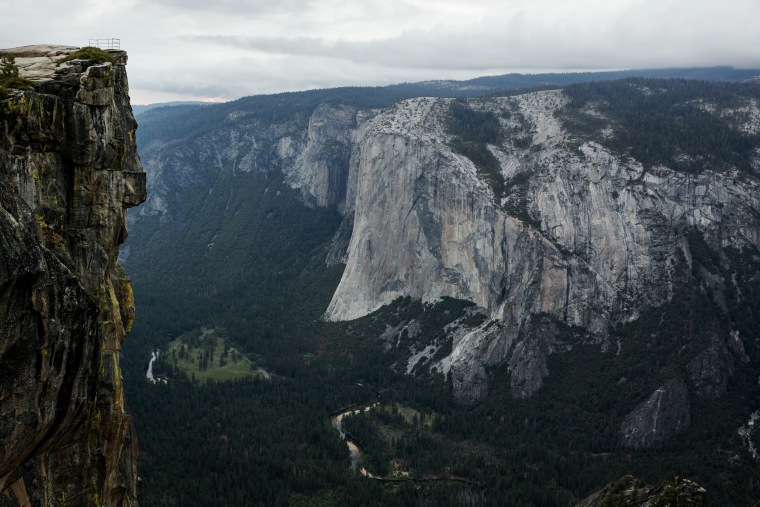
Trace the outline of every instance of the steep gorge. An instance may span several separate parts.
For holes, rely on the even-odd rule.
[[[134,121],[129,101],[126,70],[127,54],[121,50],[108,52],[113,62],[99,63],[86,59],[59,62],[78,48],[59,46],[33,46],[2,51],[15,55],[22,76],[33,80],[33,90],[11,92],[0,104],[0,371],[0,505],[136,505],[138,483],[136,469],[137,441],[124,400],[118,352],[136,314],[129,279],[118,262],[119,247],[126,238],[126,209],[146,199],[145,175],[136,150]]]

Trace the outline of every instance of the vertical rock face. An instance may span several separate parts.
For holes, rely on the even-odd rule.
[[[358,318],[403,295],[411,295],[427,300],[448,296],[471,300],[484,307],[489,307],[491,275],[502,276],[487,268],[501,261],[499,239],[520,226],[498,215],[488,195],[487,185],[477,178],[474,168],[468,160],[441,148],[441,126],[437,121],[445,112],[445,104],[432,99],[414,99],[398,107],[403,115],[379,117],[369,123],[361,134],[360,151],[352,162],[352,171],[357,173],[354,206],[355,219],[345,274],[327,312],[328,318],[335,320]]]
[[[137,492],[136,464],[137,442],[124,402],[118,352],[135,316],[130,281],[117,261],[120,244],[126,239],[126,209],[146,200],[145,177],[133,140],[136,126],[129,103],[125,52],[111,52],[115,64],[79,60],[57,65],[56,60],[77,48],[30,47],[11,50],[22,72],[37,80],[33,91],[15,92],[0,102],[0,372],[0,505],[135,505]]]
[[[549,315],[565,324],[589,330],[589,340],[605,343],[609,324],[637,319],[642,309],[668,302],[681,281],[676,265],[691,254],[679,229],[696,228],[715,249],[760,247],[760,224],[754,211],[760,204],[757,178],[737,170],[685,173],[663,166],[646,169],[635,159],[614,154],[593,138],[577,138],[567,133],[558,117],[569,100],[559,89],[506,98],[469,100],[468,107],[497,117],[504,137],[487,148],[496,160],[505,183],[505,194],[497,197],[473,162],[452,150],[452,137],[447,128],[450,101],[443,99],[409,99],[383,111],[356,129],[348,179],[346,212],[353,212],[353,232],[345,255],[346,269],[324,317],[332,321],[359,318],[404,295],[430,301],[446,296],[469,300],[486,309],[500,326],[487,326],[455,338],[451,355],[439,364],[440,371],[453,372],[454,389],[462,400],[483,396],[484,366],[508,362],[512,372],[512,394],[522,397],[533,394],[547,374],[546,357],[555,349],[551,335],[530,335],[529,320],[536,315]],[[692,382],[718,384],[706,397],[721,391],[725,379],[700,379],[710,369],[707,358],[693,368]]]
[[[356,122],[356,110],[349,107],[330,106],[323,103],[314,111],[309,119],[306,145],[291,164],[286,164],[283,169],[291,186],[300,188],[307,203],[313,203],[319,206],[326,206],[334,204],[345,206],[349,164],[351,134]],[[280,142],[281,152],[292,146],[291,138]]]

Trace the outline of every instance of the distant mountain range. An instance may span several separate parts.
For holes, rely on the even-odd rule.
[[[366,88],[383,88],[400,92],[409,96],[422,96],[426,95],[439,97],[458,96],[477,96],[509,90],[527,89],[551,86],[562,86],[575,83],[621,79],[631,77],[697,79],[699,80],[732,82],[746,80],[760,75],[760,69],[737,69],[726,66],[709,67],[645,69],[591,72],[546,73],[530,74],[512,73],[495,76],[486,76],[465,80],[435,80]],[[175,106],[207,106],[211,103],[196,101],[173,101],[169,102],[131,106],[136,117],[147,111],[160,107]],[[337,89],[350,89],[358,87],[342,87]]]
[[[172,102],[155,103],[140,105],[132,105],[133,113],[136,117],[145,112],[149,110],[161,107],[184,106],[197,106],[210,105],[206,102],[196,101],[170,101]]]

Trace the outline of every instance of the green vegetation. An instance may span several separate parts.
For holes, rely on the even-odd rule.
[[[739,364],[726,396],[716,401],[692,399],[692,426],[660,450],[631,451],[620,446],[618,431],[623,417],[667,378],[686,375],[685,366],[716,333],[725,334],[730,319],[732,327],[756,326],[755,320],[736,312],[757,311],[760,258],[755,252],[732,252],[725,266],[700,234],[688,228],[683,233],[692,254],[691,268],[682,260],[673,276],[682,289],[665,305],[644,312],[638,320],[610,330],[610,342],[622,344],[618,355],[601,351],[600,345],[585,345],[577,330],[557,323],[561,341],[575,344],[572,351],[551,355],[546,383],[531,399],[519,400],[510,395],[510,375],[506,365],[489,370],[489,395],[476,406],[462,406],[451,400],[451,379],[416,368],[412,376],[403,375],[408,348],[448,340],[443,327],[484,322],[482,314],[470,314],[472,304],[447,298],[433,306],[403,298],[362,319],[347,323],[318,322],[319,309],[325,307],[332,289],[314,292],[320,277],[300,278],[299,292],[289,292],[292,312],[272,319],[290,317],[286,336],[248,342],[276,374],[271,381],[193,382],[180,372],[158,364],[159,371],[170,371],[169,385],[154,385],[141,381],[148,351],[146,337],[136,333],[125,343],[124,366],[141,346],[140,367],[126,367],[128,395],[141,438],[140,470],[144,480],[143,505],[222,505],[234,503],[283,505],[322,501],[327,505],[457,505],[461,498],[478,498],[478,503],[500,505],[571,505],[605,484],[630,473],[653,484],[674,473],[691,478],[709,489],[711,502],[720,505],[743,505],[755,500],[759,467],[740,451],[732,430],[745,422],[760,398],[754,366],[760,351],[748,342],[752,364]],[[346,429],[364,452],[364,463],[371,473],[396,478],[385,483],[350,475],[347,449],[328,422],[330,413],[355,404],[373,403],[378,399],[382,406],[344,420]],[[729,303],[727,316],[703,288],[706,275],[721,269],[747,274],[737,276],[743,303]],[[271,287],[267,300],[278,300],[277,291],[291,291],[283,284]],[[727,449],[738,456],[735,465],[726,467]],[[186,334],[184,341],[200,340],[201,331]],[[311,294],[319,300],[312,305],[303,304]]]
[[[187,105],[155,108],[139,115],[140,127],[137,132],[137,141],[139,146],[147,146],[154,138],[165,142],[178,141],[191,142],[229,122],[249,122],[251,117],[245,117],[250,114],[263,125],[290,122],[306,127],[313,111],[321,104],[336,104],[365,109],[378,109],[390,106],[398,101],[412,97],[423,96],[426,89],[418,86],[409,87],[354,87],[263,95],[245,97],[232,102],[208,106]]]
[[[698,172],[707,168],[718,170],[735,167],[743,171],[751,171],[751,163],[755,148],[760,144],[760,136],[746,133],[730,125],[729,120],[719,114],[724,107],[741,105],[743,101],[760,98],[760,83],[730,84],[678,79],[658,80],[637,78],[616,81],[580,84],[567,87],[565,91],[572,99],[563,116],[565,126],[582,138],[590,136],[600,140],[614,151],[631,156],[648,168],[659,164],[687,172]],[[612,137],[606,138],[598,133],[610,125],[614,133]],[[590,108],[606,118],[584,112]]]
[[[402,416],[407,424],[414,424],[414,421],[418,421],[418,424],[431,425],[434,416],[427,417],[425,414],[411,407],[398,404],[392,404],[394,405],[384,407],[384,409],[394,415],[397,414]]]
[[[25,90],[32,90],[35,82],[19,76],[19,69],[15,61],[15,56],[6,52],[0,59],[0,101],[8,96],[12,89]],[[85,47],[74,52],[59,60],[58,63],[79,59],[89,60],[96,64],[108,62],[113,63],[114,61],[113,57],[107,52],[95,47]]]
[[[222,174],[214,181],[214,192],[171,202],[176,214],[175,222],[162,229],[159,216],[145,219],[143,227],[130,231],[130,241],[141,245],[125,264],[131,278],[140,315],[134,325],[134,333],[146,336],[177,336],[207,326],[224,330],[241,351],[261,353],[266,350],[268,367],[273,365],[272,361],[291,361],[292,346],[288,338],[303,323],[293,316],[294,307],[301,304],[311,323],[319,318],[341,274],[341,268],[324,269],[325,249],[342,219],[336,209],[309,209],[298,201],[299,193],[284,184],[281,174],[264,175],[248,173],[234,175],[230,171]],[[175,257],[164,252],[176,252],[179,247],[182,252]],[[165,347],[165,339],[155,345]]]
[[[488,145],[502,143],[504,135],[498,118],[493,112],[472,110],[464,99],[458,99],[451,102],[449,110],[448,132],[452,137],[450,145],[453,151],[470,159],[476,167],[479,175],[492,189],[496,204],[504,209],[508,214],[536,227],[541,227],[530,215],[527,208],[527,197],[528,187],[533,171],[529,170],[518,174],[508,180],[502,175],[500,163],[489,149]],[[509,137],[518,148],[528,148],[531,138],[522,134]],[[517,120],[522,123],[523,119],[518,116]]]
[[[0,100],[6,98],[12,89],[27,90],[32,90],[34,82],[19,76],[19,69],[15,61],[15,56],[7,53],[0,57]]]
[[[462,489],[461,484],[429,485],[422,488],[389,487],[350,475],[348,449],[330,422],[329,413],[352,404],[372,402],[380,397],[398,400],[402,415],[429,414],[451,404],[446,395],[447,381],[441,376],[408,377],[393,369],[406,346],[435,339],[444,325],[466,316],[471,303],[448,299],[433,306],[402,298],[384,309],[353,323],[321,323],[315,326],[302,312],[298,329],[289,336],[290,352],[285,359],[267,355],[264,359],[277,365],[271,382],[258,378],[221,382],[192,380],[179,368],[172,368],[173,356],[164,353],[153,368],[169,378],[168,384],[151,384],[143,379],[149,348],[140,334],[132,335],[123,357],[127,394],[141,438],[140,470],[144,481],[141,505],[227,505],[234,503],[249,505],[288,505],[302,497],[333,499],[325,505],[410,505],[442,488],[448,491]],[[419,333],[413,337],[403,332],[397,337],[401,344],[383,352],[387,342],[381,337],[388,324],[398,320],[419,323]],[[204,344],[204,333],[195,331],[172,342],[194,343],[195,355]],[[431,426],[430,416],[424,417],[424,425]],[[140,362],[136,365],[135,354],[139,348]]]
[[[498,118],[493,112],[487,111],[477,111],[470,108],[465,99],[451,101],[449,112],[449,120],[448,129],[450,134],[459,138],[464,142],[483,144],[497,144],[502,140],[503,136]]]
[[[449,112],[448,133],[453,136],[451,143],[452,150],[470,159],[475,165],[479,174],[489,185],[494,193],[495,200],[498,206],[505,191],[505,183],[498,160],[488,149],[488,144],[495,144],[501,141],[503,135],[499,121],[496,115],[491,112],[476,111],[470,108],[465,100],[456,100],[451,102]]]
[[[11,54],[4,54],[0,60],[0,78],[7,79],[19,76],[19,71],[18,67],[15,62],[15,56]]]
[[[114,58],[106,51],[96,47],[87,46],[71,53],[65,57],[61,58],[58,63],[62,63],[77,59],[86,60],[91,60],[93,64],[114,63]]]
[[[527,197],[530,181],[534,173],[532,170],[527,170],[512,177],[505,181],[505,186],[508,195],[503,207],[507,213],[537,228],[540,228],[540,222],[533,219],[528,211],[528,206]]]
[[[727,467],[726,453],[738,447],[734,430],[754,412],[760,391],[755,370],[749,365],[738,365],[727,394],[719,400],[692,399],[692,426],[660,450],[631,451],[620,446],[618,430],[623,417],[664,381],[674,375],[686,377],[686,365],[716,333],[724,333],[720,307],[700,288],[702,257],[695,255],[698,275],[667,304],[644,313],[638,320],[611,330],[610,341],[621,344],[620,354],[604,353],[598,345],[575,344],[573,351],[551,355],[547,382],[531,399],[517,400],[510,395],[509,371],[503,366],[489,371],[489,397],[474,407],[443,405],[412,422],[387,406],[347,418],[344,425],[365,452],[365,463],[370,472],[391,475],[403,469],[413,478],[465,478],[476,484],[488,484],[486,498],[497,504],[571,505],[608,482],[631,473],[653,484],[673,474],[689,477],[709,489],[711,503],[722,505],[746,505],[758,499],[754,491],[760,466],[738,450],[735,464]],[[750,352],[757,362],[758,350],[753,347]]]
[[[164,362],[169,368],[168,375],[173,378],[177,376],[174,370],[181,370],[187,376],[201,381],[206,380],[222,381],[248,377],[261,374],[256,372],[256,366],[249,359],[230,347],[227,338],[217,330],[203,329],[185,333],[168,344],[165,352],[167,356]],[[162,373],[157,370],[156,374]]]

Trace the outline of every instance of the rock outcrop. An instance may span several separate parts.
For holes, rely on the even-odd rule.
[[[0,372],[0,505],[136,505],[137,491],[136,458],[138,445],[124,401],[118,351],[134,320],[134,305],[128,277],[117,261],[119,246],[126,238],[126,209],[146,200],[145,176],[136,151],[135,136],[136,125],[129,103],[125,52],[110,51],[114,63],[97,64],[88,60],[57,61],[77,48],[55,46],[12,48],[22,75],[35,80],[34,91],[16,91],[0,103]]]
[[[349,163],[351,152],[351,135],[356,125],[357,119],[357,110],[349,107],[336,107],[323,104],[314,111],[309,120],[306,145],[298,154],[292,162],[284,167],[288,183],[295,188],[300,188],[306,203],[321,206],[336,205],[345,206],[348,180]],[[293,149],[292,138],[281,138],[278,148],[281,155],[290,155]]]
[[[737,431],[743,445],[752,458],[757,461],[760,461],[760,453],[758,450],[760,447],[760,425],[760,410],[752,413],[746,424],[742,425]]]
[[[723,395],[726,391],[729,379],[733,375],[735,370],[734,359],[726,347],[717,336],[713,336],[711,345],[705,350],[696,355],[687,365],[689,380],[695,393],[701,397],[715,399]]]
[[[638,405],[624,420],[621,426],[621,436],[623,445],[627,447],[637,449],[653,447],[691,425],[689,394],[683,381],[679,379],[672,379],[661,386],[652,393],[649,398]]]
[[[591,495],[576,505],[576,507],[596,507],[609,506],[632,507],[705,507],[709,505],[707,491],[698,484],[688,479],[677,477],[673,477],[655,486],[648,485],[643,481],[632,476],[625,476]]]

